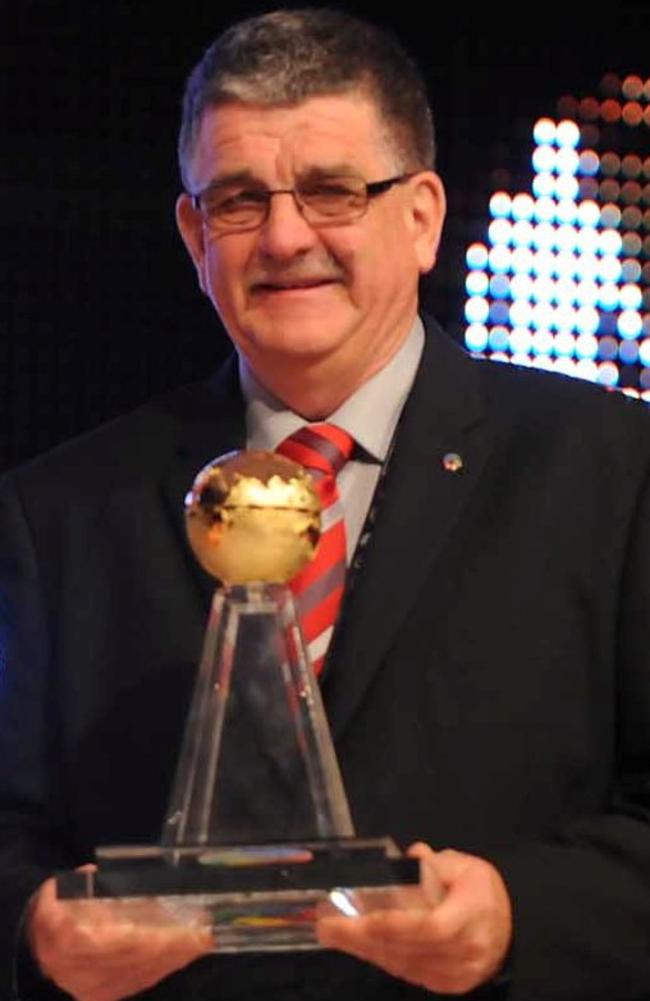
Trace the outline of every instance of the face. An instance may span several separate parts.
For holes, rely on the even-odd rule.
[[[433,266],[444,214],[444,195],[438,177],[430,172],[424,172],[370,200],[366,214],[355,222],[318,228],[305,221],[290,193],[272,196],[268,220],[255,231],[211,233],[186,194],[180,197],[176,210],[181,233],[195,264],[202,289],[210,297],[234,343],[269,388],[288,364],[352,373],[359,383],[383,365],[408,333],[416,313],[418,275]],[[403,172],[372,102],[356,94],[316,97],[290,107],[232,103],[205,112],[188,174],[193,192],[229,177],[246,176],[254,185],[274,189],[293,188],[297,180],[316,172],[353,173],[371,183]]]

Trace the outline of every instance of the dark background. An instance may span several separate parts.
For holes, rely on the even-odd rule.
[[[17,463],[164,390],[213,368],[228,347],[213,310],[195,288],[193,272],[174,229],[173,205],[178,189],[175,150],[180,95],[186,74],[214,35],[233,19],[273,8],[276,4],[185,2],[166,10],[161,3],[12,1],[0,14],[0,105],[4,151],[0,176],[0,219],[4,244],[0,269],[0,468]],[[423,294],[455,336],[461,336],[465,246],[485,232],[489,191],[505,180],[514,191],[530,184],[531,126],[540,114],[552,115],[562,94],[597,95],[599,81],[607,70],[650,76],[650,0],[610,5],[598,13],[595,6],[523,4],[511,9],[495,4],[476,12],[463,4],[395,4],[391,14],[364,3],[346,4],[347,10],[374,18],[394,28],[422,64],[428,80],[438,128],[439,168],[448,188],[450,207],[441,263]]]

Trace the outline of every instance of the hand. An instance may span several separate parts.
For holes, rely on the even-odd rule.
[[[503,879],[491,864],[477,857],[451,850],[435,852],[420,842],[409,849],[408,854],[421,860],[422,882],[425,888],[441,881],[446,892],[441,902],[416,910],[379,910],[360,917],[323,917],[317,924],[318,939],[323,946],[342,950],[382,968],[391,975],[440,993],[464,993],[493,978],[500,971],[508,952],[512,934],[512,917],[510,900]]]
[[[27,926],[28,942],[42,972],[77,1001],[117,1001],[144,990],[212,949],[211,933],[204,927],[196,928],[163,924],[155,900],[140,906],[140,914],[128,914],[101,900],[83,901],[81,906],[69,906],[57,900],[54,879],[49,879],[40,888],[31,905]]]

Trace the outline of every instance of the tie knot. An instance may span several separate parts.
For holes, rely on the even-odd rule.
[[[309,470],[318,471],[326,475],[336,476],[351,455],[355,444],[354,439],[345,431],[334,425],[324,423],[304,426],[285,439],[277,448],[277,452],[297,462]]]

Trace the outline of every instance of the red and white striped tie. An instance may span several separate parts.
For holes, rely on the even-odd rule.
[[[351,455],[355,441],[348,433],[333,425],[317,424],[303,427],[283,441],[276,449],[279,453],[299,463],[307,469],[313,478],[321,503],[321,535],[317,550],[311,562],[289,582],[297,602],[302,631],[307,645],[313,670],[317,675],[322,668],[333,631],[344,589],[346,566],[346,536],[345,525],[335,477]]]

